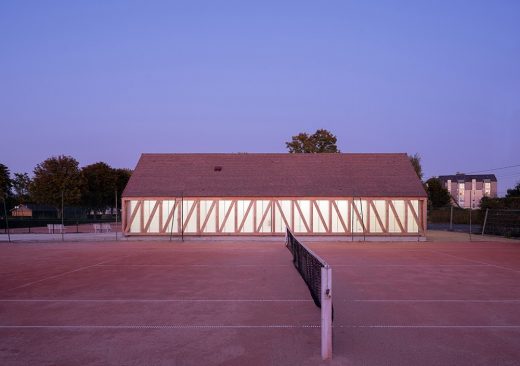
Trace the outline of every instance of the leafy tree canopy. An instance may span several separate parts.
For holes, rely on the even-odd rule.
[[[421,156],[417,153],[416,153],[412,156],[413,155],[408,155],[408,156],[413,167],[417,175],[422,182],[423,177],[423,174],[421,162]]]
[[[118,198],[120,202],[121,196],[123,191],[127,184],[130,178],[132,173],[131,169],[120,168],[113,170],[115,171],[116,179],[116,186],[118,194]]]
[[[33,199],[38,203],[51,205],[59,211],[61,204],[62,193],[63,191],[64,204],[75,204],[79,202],[81,198],[81,193],[83,186],[83,180],[78,162],[73,157],[61,155],[63,156],[52,157],[37,165],[34,170],[34,178],[30,186],[30,193]]]
[[[339,153],[340,151],[337,147],[337,138],[330,131],[323,129],[318,129],[314,134],[310,135],[306,133],[300,133],[296,136],[292,136],[292,140],[290,142],[286,142],[286,146],[290,153]]]
[[[441,181],[437,178],[429,178],[426,183],[428,198],[430,205],[435,208],[446,206],[450,203],[451,198],[449,193],[447,189],[443,185]]]
[[[0,199],[2,199],[6,198],[11,195],[11,192],[12,182],[10,178],[10,172],[7,166],[3,164],[0,163]]]
[[[485,211],[487,209],[513,209],[517,210],[520,209],[520,196],[512,196],[501,198],[491,198],[486,196],[481,199],[480,206],[481,210]]]
[[[114,169],[104,162],[99,162],[84,167],[81,172],[85,183],[82,198],[82,204],[91,209],[102,209],[109,206],[113,206],[115,198],[115,192],[117,185],[117,177]]]
[[[505,197],[507,198],[516,197],[520,197],[520,182],[518,182],[516,186],[514,188],[510,189],[508,189]]]
[[[14,173],[14,179],[12,180],[12,184],[14,192],[15,199],[18,204],[26,203],[30,201],[29,188],[30,190],[31,179],[27,173]]]

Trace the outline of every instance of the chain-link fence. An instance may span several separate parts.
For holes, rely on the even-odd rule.
[[[499,235],[507,237],[520,237],[520,210],[508,209],[487,209],[484,215],[484,220],[482,233],[484,234]]]
[[[7,210],[2,209],[0,216],[0,234],[7,235],[1,239],[13,240],[24,238],[21,240],[52,240],[59,239],[66,240],[67,234],[70,238],[75,237],[80,238],[84,234],[103,234],[104,238],[111,237],[108,233],[112,233],[115,239],[117,239],[117,233],[121,234],[120,211],[113,208],[109,208],[95,211],[80,207],[65,207],[62,209],[57,209],[49,205],[19,205]],[[57,236],[52,234],[64,234]]]
[[[484,217],[483,212],[479,209],[467,209],[451,206],[447,206],[445,207],[428,209],[428,228],[435,230],[445,230],[477,234],[482,234],[482,226]]]

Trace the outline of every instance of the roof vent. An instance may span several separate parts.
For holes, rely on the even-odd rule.
[[[223,171],[222,170],[222,166],[214,166],[214,171],[217,172]]]

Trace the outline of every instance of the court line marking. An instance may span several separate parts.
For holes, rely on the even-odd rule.
[[[350,265],[344,264],[330,264],[332,268],[351,267],[416,267],[420,268],[451,267],[482,267],[489,266],[486,264],[430,264],[373,264],[366,264],[368,265],[360,264],[354,264]]]
[[[0,299],[0,303],[89,303],[123,303],[127,302],[142,303],[154,303],[197,302],[206,302],[210,303],[215,302],[245,302],[243,303],[255,302],[314,302],[310,299]],[[513,304],[520,303],[520,299],[496,299],[498,300],[488,299],[336,299],[335,301],[341,302],[364,303],[511,303]]]
[[[470,262],[475,263],[481,264],[505,270],[511,271],[516,273],[520,273],[520,270],[516,270],[511,268],[505,267],[498,265],[485,262],[476,260],[469,259],[451,254],[446,253],[435,250],[430,250],[430,252],[435,253],[441,254],[446,256],[455,258]]]
[[[293,325],[281,324],[279,325],[275,324],[273,325],[0,325],[0,329],[206,329],[222,328],[227,329],[237,329],[250,328],[254,329],[273,328],[320,328],[322,325]]]
[[[0,325],[0,329],[88,329],[101,330],[112,329],[116,330],[125,329],[214,329],[297,329],[308,328],[312,329],[321,328],[321,325],[313,324],[294,325],[284,324],[254,325],[224,325],[218,324],[216,325]],[[520,325],[333,325],[334,328],[357,328],[380,329],[520,329]]]
[[[489,300],[467,299],[352,299],[344,299],[343,302],[362,302],[364,303],[368,302],[381,303],[387,302],[396,303],[432,303],[436,302],[441,303],[520,303],[520,299]]]
[[[520,325],[349,325],[345,326],[340,324],[339,328],[375,328],[414,329],[520,329]]]
[[[30,302],[40,303],[47,302],[51,303],[56,302],[96,302],[120,303],[125,302],[143,302],[141,303],[152,302],[164,303],[173,302],[313,302],[313,299],[241,299],[0,299],[0,302]]]
[[[219,267],[217,268],[230,267],[287,267],[292,265],[290,264],[269,265],[259,264],[224,264],[220,265],[192,264],[99,264],[95,266],[102,267]]]
[[[54,279],[70,274],[84,270],[90,268],[97,266],[101,264],[108,263],[112,261],[127,257],[131,256],[130,255],[126,255],[126,256],[119,258],[112,259],[104,261],[94,264],[82,267],[69,271],[58,274],[34,281],[6,290],[7,291],[11,291],[23,288],[39,283],[49,280]]]

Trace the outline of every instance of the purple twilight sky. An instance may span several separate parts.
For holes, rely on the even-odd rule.
[[[50,156],[64,154],[74,156],[82,166],[102,160],[115,167],[133,167],[142,152],[286,152],[284,142],[300,131],[314,132],[318,128],[327,128],[337,135],[341,152],[418,152],[422,157],[426,177],[518,165],[512,168],[490,171],[498,176],[500,195],[520,179],[520,1],[447,1],[194,1],[6,1],[0,2],[0,161],[14,172],[32,172],[35,165]]]

